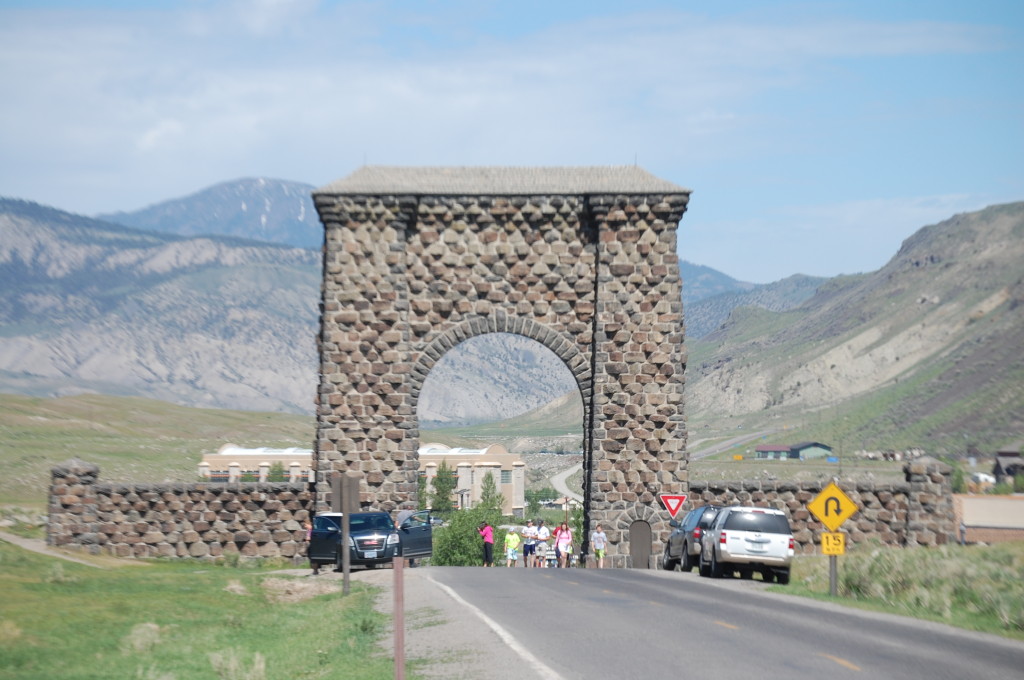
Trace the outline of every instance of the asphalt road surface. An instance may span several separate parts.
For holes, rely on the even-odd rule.
[[[478,610],[521,656],[523,666],[547,678],[780,678],[798,680],[881,679],[959,680],[1004,680],[1024,677],[1024,643],[902,617],[876,614],[767,591],[759,580],[707,579],[689,573],[637,570],[430,568],[430,579],[453,590],[464,601]]]

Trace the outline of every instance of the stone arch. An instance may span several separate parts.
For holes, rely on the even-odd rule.
[[[444,355],[459,344],[472,338],[491,333],[506,333],[520,335],[536,341],[554,353],[572,373],[584,403],[584,423],[587,419],[587,409],[593,389],[592,371],[584,356],[577,347],[556,332],[533,320],[520,317],[510,317],[501,312],[489,317],[472,317],[440,334],[424,348],[419,358],[415,363],[410,374],[410,391],[412,411],[416,413],[421,390],[429,372]]]
[[[313,193],[325,231],[319,344],[321,364],[314,457],[318,503],[325,505],[331,473],[354,470],[361,474],[360,503],[389,511],[416,495],[418,432],[416,408],[425,377],[442,354],[469,337],[492,332],[512,332],[536,340],[560,357],[578,381],[584,407],[584,482],[586,537],[595,523],[617,528],[632,513],[650,522],[655,542],[666,539],[670,527],[657,495],[684,493],[688,484],[683,390],[686,359],[676,229],[688,203],[689,191],[635,168],[395,168],[370,166]],[[623,567],[630,552],[627,531],[609,534],[608,562]]]

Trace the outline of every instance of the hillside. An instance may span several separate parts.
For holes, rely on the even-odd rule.
[[[955,217],[916,232],[885,267],[876,272],[824,280],[795,276],[764,286],[748,285],[702,266],[682,261],[688,353],[687,406],[691,429],[705,441],[736,425],[778,432],[778,439],[820,439],[851,448],[873,445],[893,448],[926,443],[938,451],[962,451],[968,444],[997,446],[1024,439],[1021,359],[1023,204],[1009,204]],[[317,377],[315,346],[321,258],[315,251],[227,236],[187,237],[125,227],[21,201],[0,198],[0,391],[50,397],[88,392],[142,396],[190,406],[312,413]],[[467,341],[443,358],[424,384],[419,415],[424,429],[501,422],[539,408],[576,389],[564,366],[536,343],[515,335],[495,334]],[[195,223],[194,215],[221,215],[224,222],[205,222],[202,229],[231,231],[254,201],[273,206],[292,189],[273,180],[239,180],[154,208],[154,214],[179,214],[170,220]],[[284,240],[291,228],[266,234]]]
[[[93,219],[17,200],[0,201],[0,282],[6,284],[0,296],[0,390],[42,396],[92,392],[150,397],[187,405],[312,413],[318,363],[313,346],[318,322],[320,259],[312,250],[280,247],[321,244],[322,233],[310,196],[311,185],[260,178],[227,182],[134,212],[121,212]],[[420,420],[429,427],[489,422],[523,413],[555,399],[574,387],[566,369],[554,355],[523,337],[499,334],[469,341],[444,358],[430,376],[420,401]],[[686,301],[733,291],[756,292],[760,287],[740,282],[710,268],[682,262]]]
[[[800,307],[781,313],[739,307],[721,329],[691,344],[687,401],[691,420],[714,422],[721,413],[767,425],[779,417],[806,424],[815,419],[799,415],[829,409],[843,424],[831,426],[833,435],[850,439],[850,445],[885,442],[894,446],[930,443],[935,450],[963,451],[965,440],[993,447],[1020,439],[1024,429],[1024,287],[1024,202],[957,216],[914,233],[886,266],[874,273],[830,280]]]
[[[813,296],[819,286],[828,279],[797,274],[773,283],[739,288],[725,291],[710,296],[698,297],[688,302],[685,307],[686,334],[687,338],[701,338],[715,331],[728,320],[733,310],[739,307],[758,308],[777,312],[786,311],[798,306]],[[684,269],[684,281],[689,285]]]
[[[323,242],[323,231],[312,200],[313,185],[262,178],[253,178],[224,182],[187,196],[162,202],[137,211],[98,215],[97,219],[135,228],[184,236],[200,236],[209,235],[232,236],[305,248],[319,249]]]
[[[0,200],[0,391],[51,396],[92,391],[115,395],[138,395],[192,406],[310,412],[316,388],[315,332],[318,315],[318,257],[312,251],[228,238],[187,238],[139,231],[19,201]]]

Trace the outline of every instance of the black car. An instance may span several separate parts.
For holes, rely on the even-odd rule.
[[[711,525],[721,508],[720,506],[709,505],[696,508],[688,512],[682,521],[676,520],[669,521],[673,529],[666,544],[662,560],[662,568],[666,570],[672,570],[678,567],[683,571],[690,571],[698,565],[698,560],[701,549],[701,536]]]
[[[413,559],[428,557],[432,554],[432,525],[427,511],[419,511],[404,519],[401,526],[396,526],[387,512],[365,512],[353,513],[350,517],[350,565],[355,566],[361,565],[373,568],[392,561],[395,555]],[[334,563],[339,570],[342,565],[343,554],[338,549],[341,539],[341,513],[323,513],[314,517],[312,534],[308,550],[309,562],[319,565]]]

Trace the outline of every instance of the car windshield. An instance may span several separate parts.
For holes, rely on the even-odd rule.
[[[319,531],[340,530],[340,517],[328,516],[315,516],[313,522],[313,528]]]
[[[350,521],[350,529],[352,532],[373,531],[392,531],[394,527],[392,520],[387,514],[379,514],[361,515],[353,514]]]
[[[785,516],[773,513],[751,512],[730,512],[725,520],[723,529],[738,531],[748,531],[779,534],[789,534],[791,530]]]

